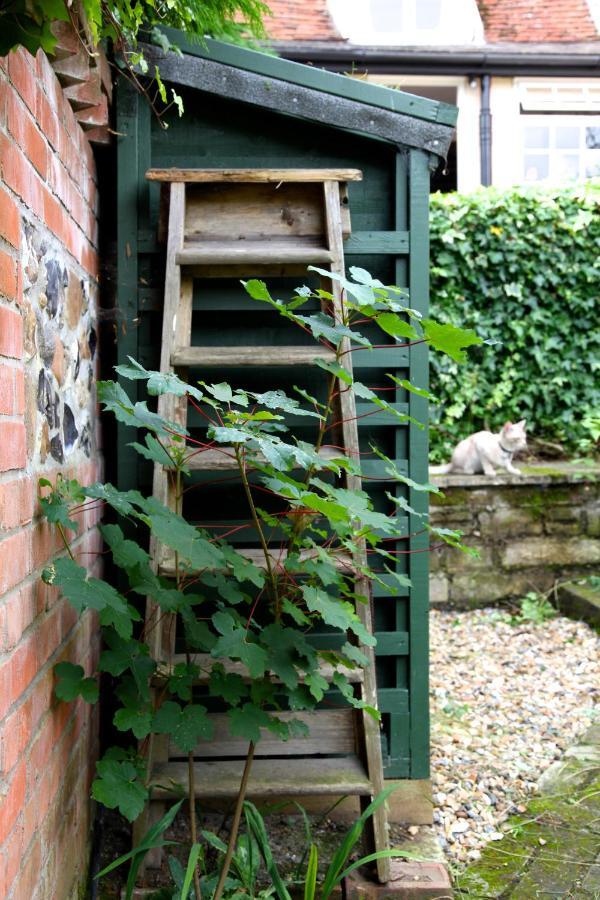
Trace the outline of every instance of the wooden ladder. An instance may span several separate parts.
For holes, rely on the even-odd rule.
[[[343,239],[351,233],[346,182],[363,178],[359,170],[149,170],[147,178],[161,183],[164,220],[167,208],[165,289],[160,369],[187,378],[190,367],[206,370],[230,367],[306,368],[329,354],[321,344],[294,346],[192,346],[192,306],[194,278],[252,277],[258,275],[306,275],[306,267],[312,263],[336,273],[344,273]],[[316,711],[293,718],[304,718],[310,728],[310,736],[282,742],[267,731],[257,745],[247,798],[302,797],[355,795],[363,808],[384,788],[379,725],[368,713],[348,708]],[[228,733],[226,715],[215,713],[215,739],[198,745],[195,784],[197,799],[234,800],[238,790],[248,744]],[[163,814],[167,799],[187,785],[187,762],[167,737],[153,736],[150,752],[152,798],[148,815],[140,820],[133,840],[139,840],[146,828]],[[169,668],[186,658],[175,653],[175,622],[163,616],[160,626],[148,630],[151,654]],[[339,410],[344,451],[347,456],[359,460],[354,392],[341,390]],[[371,648],[361,647],[369,662],[364,669],[349,669],[347,674],[368,706],[377,707],[374,654]],[[207,450],[191,457],[190,469],[206,471],[237,468],[233,454]],[[387,812],[384,804],[377,810],[368,826],[369,851],[388,848]],[[175,489],[166,469],[154,465],[153,495],[170,508],[176,509]],[[185,427],[187,423],[187,398],[159,397],[158,414]],[[174,576],[174,562],[154,540],[150,547],[156,569],[165,576]],[[343,294],[337,281],[323,285],[334,294],[334,317],[341,318]],[[370,605],[357,602],[357,611],[367,631],[373,633]],[[367,561],[364,545],[355,559],[339,562],[353,572]],[[354,574],[357,595],[370,596],[370,586],[364,576]],[[389,859],[376,863],[379,881],[389,881]],[[153,601],[147,601],[147,623],[160,619]],[[201,668],[219,661],[197,653],[194,658]],[[145,862],[149,867],[160,865],[160,851],[152,851]],[[346,475],[347,488],[360,488],[360,477]],[[255,548],[239,550],[259,564],[260,555]],[[241,664],[228,664],[227,671],[246,672]],[[350,353],[344,365],[351,367]]]

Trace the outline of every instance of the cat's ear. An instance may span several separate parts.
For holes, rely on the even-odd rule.
[[[509,420],[503,425],[502,431],[503,430],[510,428],[511,428],[513,423]]]
[[[516,423],[516,426],[521,428],[524,432],[526,424],[527,419],[523,419]]]

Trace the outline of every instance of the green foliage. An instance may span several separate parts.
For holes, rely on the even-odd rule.
[[[479,335],[499,341],[501,346],[475,352],[463,366],[447,357],[432,357],[432,388],[440,404],[432,413],[432,458],[445,461],[458,440],[482,428],[498,429],[505,421],[526,418],[531,436],[562,444],[566,450],[593,449],[593,419],[599,416],[598,374],[600,370],[600,330],[597,311],[600,282],[600,185],[590,182],[584,186],[556,189],[536,188],[504,190],[483,189],[469,195],[451,194],[433,195],[431,205],[432,311],[439,320],[472,326]]]
[[[82,487],[75,482],[62,482],[44,499],[43,512],[59,527],[69,556],[58,558],[44,573],[45,580],[56,585],[79,613],[89,608],[100,613],[105,646],[97,668],[115,678],[114,692],[121,704],[112,718],[116,729],[141,742],[141,754],[151,735],[168,735],[184,754],[192,755],[200,742],[212,739],[213,724],[202,698],[217,697],[226,705],[230,733],[255,745],[267,731],[284,740],[307,733],[305,722],[282,713],[313,709],[331,688],[344,701],[378,718],[378,712],[359,699],[344,671],[369,662],[363,648],[376,644],[358,614],[359,604],[369,602],[356,587],[365,579],[378,582],[382,568],[404,586],[409,580],[399,572],[385,541],[405,538],[403,519],[376,510],[368,494],[348,482],[346,474],[360,474],[359,463],[318,453],[338,412],[335,401],[338,379],[377,409],[394,410],[373,392],[356,381],[343,363],[351,350],[372,345],[354,329],[354,321],[367,319],[404,341],[408,319],[418,342],[427,341],[453,359],[462,359],[464,348],[479,342],[473,333],[420,318],[404,303],[404,293],[374,280],[364,270],[351,269],[352,280],[342,279],[349,296],[342,321],[336,312],[301,317],[296,310],[309,299],[326,300],[332,295],[301,288],[289,302],[273,299],[263,282],[248,282],[248,294],[326,343],[334,362],[323,362],[328,399],[315,410],[313,400],[299,393],[304,403],[278,389],[259,393],[222,383],[188,387],[176,377],[146,370],[133,360],[118,369],[122,379],[145,382],[151,396],[189,394],[211,408],[217,423],[209,426],[204,444],[141,402],[133,402],[122,385],[103,381],[99,386],[100,403],[120,421],[145,434],[142,442],[132,443],[139,454],[167,468],[177,499],[181,497],[191,457],[222,443],[233,458],[247,501],[247,515],[258,536],[262,557],[260,565],[206,528],[199,527],[182,516],[178,499],[172,509],[134,490],[121,492],[108,483]],[[121,524],[102,525],[101,533],[124,582],[121,590],[88,574],[69,545],[64,528],[72,528],[70,503],[79,506],[100,501],[127,523],[131,536],[126,537]],[[112,748],[98,764],[92,791],[94,798],[134,820],[141,812],[148,795],[144,759]],[[130,598],[148,596],[157,606],[157,615],[174,614],[182,626],[186,660],[176,664],[159,650],[152,654],[154,620],[139,628],[140,616]],[[78,667],[64,662],[57,669],[57,696],[69,700],[80,694],[91,701],[97,698],[97,684]],[[370,806],[349,834],[323,886],[324,899],[341,879],[346,861],[375,807]],[[264,823],[250,806],[245,817],[279,897],[288,897],[269,854]],[[390,485],[434,492],[434,486],[416,484],[397,470],[392,461],[373,448],[386,467]],[[310,642],[311,631],[324,627],[338,633],[340,651],[318,650]],[[313,423],[314,443],[295,440],[292,421],[307,416]],[[157,572],[144,546],[150,537],[157,543],[159,559],[170,553],[171,563]],[[255,503],[267,493],[282,513],[272,514]],[[178,896],[188,896],[187,874],[178,871]],[[460,547],[458,533],[438,531],[435,536]],[[226,670],[242,664],[249,679]],[[248,866],[254,866],[251,842],[246,848]],[[239,876],[243,843],[237,847]],[[316,857],[311,853],[308,869],[313,872]],[[321,662],[327,663],[327,679],[322,673]],[[407,381],[400,389],[414,389]]]
[[[146,96],[156,113],[161,116],[172,106],[181,117],[183,110],[182,98],[171,88],[168,92],[156,65],[152,77],[148,77],[149,66],[137,44],[141,36],[167,51],[181,52],[172,46],[163,29],[172,27],[199,41],[204,41],[208,35],[235,43],[245,43],[265,36],[262,19],[268,12],[268,6],[261,0],[169,0],[159,3],[154,0],[111,0],[81,0],[82,23],[70,0],[13,0],[0,6],[0,57],[21,45],[34,54],[41,48],[52,57],[57,43],[51,27],[55,22],[73,22],[87,51],[93,56],[101,43],[110,43],[118,68],[127,71],[128,76]]]
[[[543,624],[550,619],[555,617],[558,614],[555,608],[549,600],[547,596],[539,594],[535,592],[528,592],[520,601],[520,611],[516,618],[518,623]]]
[[[57,680],[55,687],[55,694],[58,699],[65,701],[71,701],[80,696],[89,703],[97,703],[99,692],[98,685],[95,679],[90,677],[84,677],[84,671],[82,667],[68,662],[63,662],[56,665],[54,670]]]

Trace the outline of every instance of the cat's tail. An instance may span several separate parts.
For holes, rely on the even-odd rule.
[[[447,474],[452,471],[452,463],[447,463],[447,464],[435,466],[429,466],[429,474],[439,475]]]

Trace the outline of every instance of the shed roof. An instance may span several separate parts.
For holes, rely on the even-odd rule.
[[[452,137],[458,110],[453,106],[286,60],[263,53],[209,39],[202,45],[192,42],[180,32],[165,28],[168,39],[182,51],[183,57],[146,43],[142,46],[147,63],[159,65],[163,80],[297,117],[327,124],[400,145],[420,148],[444,158]]]

